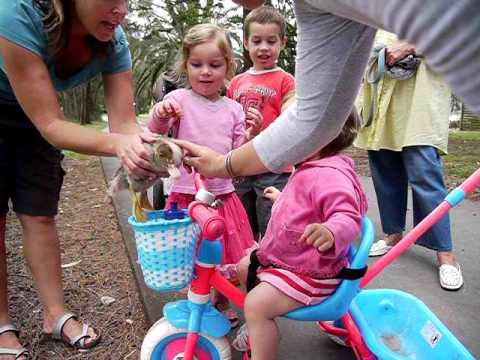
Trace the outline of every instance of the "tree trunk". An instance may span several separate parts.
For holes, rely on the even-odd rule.
[[[247,49],[243,46],[242,45],[243,53],[243,72],[247,70],[253,66],[253,64],[249,56],[249,53]],[[243,7],[243,24],[245,24],[245,20],[247,16],[250,12],[251,11]],[[245,40],[244,37],[245,36],[242,36],[243,44]],[[245,34],[245,29],[243,29],[244,31]]]

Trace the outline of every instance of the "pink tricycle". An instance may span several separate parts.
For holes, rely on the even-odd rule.
[[[214,287],[242,310],[245,294],[223,277],[216,269],[222,257],[222,246],[219,239],[224,230],[224,220],[212,206],[215,197],[205,189],[202,177],[195,173],[195,182],[198,190],[195,201],[190,205],[188,211],[180,209],[163,210],[150,212],[147,223],[139,223],[132,217],[128,220],[134,228],[139,258],[146,284],[157,291],[174,291],[189,286],[187,299],[166,304],[163,309],[163,317],[150,328],[144,339],[141,350],[141,360],[222,360],[231,359],[230,345],[226,337],[230,330],[230,322],[210,303],[210,291]],[[422,234],[452,207],[464,199],[465,195],[480,184],[480,168],[459,187],[453,190],[435,210],[402,239],[392,250],[371,266],[362,279],[343,280],[334,294],[322,303],[297,309],[284,316],[294,320],[319,322],[321,328],[331,334],[342,338],[355,354],[357,359],[371,360],[376,359],[475,359],[468,351],[428,308],[424,303],[407,293],[391,289],[362,290],[382,269],[398,257]],[[374,238],[374,228],[369,218],[363,220],[362,238],[358,246],[350,248],[350,269],[362,270],[366,267],[369,251]],[[244,359],[249,359],[248,351],[243,354]]]

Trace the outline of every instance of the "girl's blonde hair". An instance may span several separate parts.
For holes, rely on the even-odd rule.
[[[181,50],[180,56],[175,66],[175,70],[178,80],[188,84],[187,69],[187,63],[192,48],[198,45],[213,41],[223,54],[227,64],[226,80],[231,80],[235,74],[236,64],[234,60],[234,55],[230,38],[227,32],[219,26],[212,24],[206,23],[196,25],[189,29],[184,37]]]
[[[72,25],[72,18],[71,13],[74,2],[71,0],[33,0],[34,5],[42,11],[43,15],[43,22],[44,30],[48,40],[49,51],[51,55],[56,55],[63,49],[67,47]],[[103,42],[99,41],[92,36],[89,36],[89,41],[90,45],[96,54],[106,56],[108,52],[113,46],[113,40],[109,42]]]

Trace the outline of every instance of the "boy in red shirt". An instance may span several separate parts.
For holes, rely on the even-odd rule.
[[[261,130],[267,128],[294,99],[295,85],[294,77],[277,66],[277,61],[281,50],[286,46],[286,25],[284,17],[275,9],[269,6],[262,6],[249,13],[245,20],[244,29],[244,46],[248,51],[253,64],[251,69],[233,78],[227,90],[227,96],[242,104],[246,115],[246,119],[263,119]],[[283,174],[268,173],[246,177],[240,182],[235,185],[236,191],[247,211],[252,229],[256,237],[261,236],[265,233],[270,216],[272,204],[263,194],[264,189],[272,185],[281,190],[286,184],[292,169],[288,169]]]

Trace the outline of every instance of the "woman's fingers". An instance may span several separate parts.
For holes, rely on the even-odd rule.
[[[150,154],[143,144],[144,144],[143,139],[150,140],[150,135],[146,133],[142,134],[122,135],[122,141],[117,152],[117,156],[121,161],[128,173],[135,177],[155,177],[156,174],[150,163]]]
[[[199,149],[200,145],[195,144],[191,142],[184,140],[176,139],[172,139],[173,143],[174,142],[185,150],[186,150],[186,153],[190,153],[195,154],[195,149],[198,153],[198,147]]]
[[[202,146],[195,144],[185,140],[173,139],[171,140],[178,145],[183,149],[184,155],[184,160],[183,158],[184,163],[189,160],[189,158],[193,157],[197,157],[201,155],[202,150]]]
[[[135,178],[144,178],[146,177],[151,178],[156,176],[155,172],[149,170],[149,162],[146,161],[133,154],[121,158],[121,162],[126,169],[128,174]]]
[[[155,142],[158,136],[158,135],[155,134],[149,131],[145,131],[138,134],[140,138],[141,141],[145,143],[151,143]]]
[[[201,174],[208,177],[225,177],[226,175],[224,168],[224,155],[218,153],[207,147],[199,145],[183,140],[174,140],[175,143],[184,149],[184,156],[183,160],[184,164],[190,167],[193,167]]]

